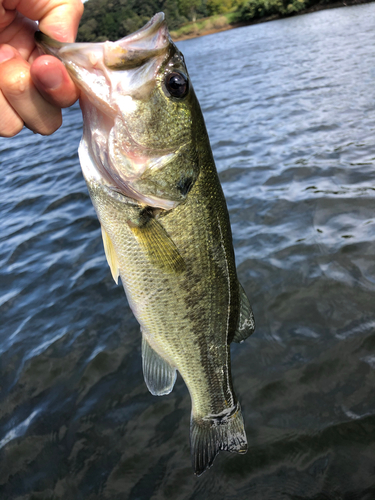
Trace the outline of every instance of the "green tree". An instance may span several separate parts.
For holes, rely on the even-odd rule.
[[[110,40],[116,40],[125,36],[133,32],[141,27],[156,13],[162,11],[166,14],[166,18],[170,29],[175,29],[188,20],[179,10],[178,0],[98,0],[90,0],[84,4],[85,9],[83,14],[78,32],[77,41]],[[197,1],[197,3],[202,3],[202,0]]]
[[[209,15],[223,14],[224,13],[228,12],[232,9],[234,4],[233,0],[207,0],[207,8]]]
[[[207,0],[178,0],[178,9],[181,14],[191,21],[196,22],[197,17],[201,17],[207,15]]]

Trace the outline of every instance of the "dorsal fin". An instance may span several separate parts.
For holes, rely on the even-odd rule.
[[[254,332],[255,326],[254,316],[248,299],[244,290],[241,284],[239,282],[240,308],[239,320],[238,324],[237,329],[233,338],[233,342],[243,342],[247,338]]]
[[[118,284],[119,270],[119,265],[117,256],[113,245],[111,240],[102,225],[101,228],[104,248],[106,257],[114,280],[116,284]]]
[[[151,394],[159,396],[169,394],[172,390],[174,386],[176,378],[176,369],[174,368],[166,361],[152,348],[143,334],[142,335],[142,365],[145,382]]]

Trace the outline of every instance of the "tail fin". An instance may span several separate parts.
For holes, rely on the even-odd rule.
[[[190,433],[192,462],[194,470],[196,475],[200,476],[205,470],[211,466],[217,454],[221,450],[243,454],[247,452],[247,441],[245,432],[243,419],[239,403],[237,404],[230,413],[226,412],[219,416],[210,416],[199,420],[191,417]]]

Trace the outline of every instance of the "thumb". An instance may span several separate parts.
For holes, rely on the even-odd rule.
[[[49,36],[62,42],[74,42],[78,28],[79,22],[84,8],[81,0],[50,0],[46,1],[24,0],[20,0],[17,6],[17,10],[26,17],[35,21],[39,21],[39,29]]]

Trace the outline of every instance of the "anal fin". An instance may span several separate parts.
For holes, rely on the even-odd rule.
[[[112,276],[116,284],[118,284],[119,270],[119,265],[117,256],[113,245],[111,240],[102,225],[101,227],[102,235],[104,248],[106,257],[111,271]]]
[[[159,396],[169,394],[173,389],[176,379],[176,368],[173,367],[158,354],[149,344],[143,333],[142,336],[142,363],[145,382],[151,394]]]
[[[240,310],[238,326],[234,336],[233,341],[238,343],[243,341],[247,338],[254,332],[255,328],[255,322],[254,317],[249,301],[243,288],[239,282],[240,306]]]

